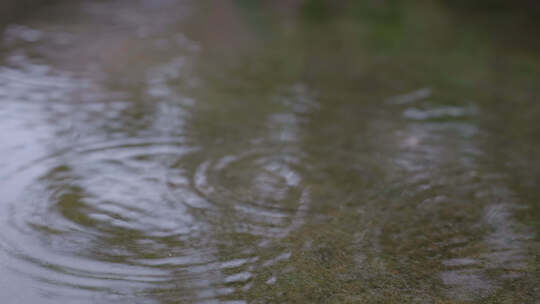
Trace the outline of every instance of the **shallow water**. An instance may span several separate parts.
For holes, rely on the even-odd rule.
[[[277,1],[273,2],[160,0],[148,1],[111,0],[107,1],[66,1],[42,9],[2,31],[0,49],[0,294],[7,303],[469,303],[540,303],[539,249],[540,207],[540,99],[540,53],[535,42],[535,29],[512,21],[526,20],[526,11],[469,13],[443,2],[387,1],[345,5],[322,1]]]

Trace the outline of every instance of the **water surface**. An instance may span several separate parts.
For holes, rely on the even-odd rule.
[[[329,1],[277,1],[273,2],[160,0],[156,1],[67,1],[46,7],[2,29],[0,51],[0,295],[10,303],[534,303],[539,303],[540,146],[539,109],[540,57],[527,11],[491,12],[495,18],[442,1],[368,1],[358,4],[334,4]]]

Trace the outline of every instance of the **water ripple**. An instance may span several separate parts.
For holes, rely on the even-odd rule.
[[[261,244],[285,236],[300,225],[306,211],[309,192],[303,181],[300,157],[292,151],[278,153],[263,148],[215,158],[199,159],[206,155],[200,148],[190,145],[181,138],[138,138],[84,144],[35,160],[7,174],[4,189],[9,189],[2,203],[3,227],[0,236],[0,248],[17,262],[5,266],[37,281],[63,288],[69,287],[88,291],[97,290],[104,294],[125,290],[127,296],[137,289],[141,294],[155,288],[157,284],[171,284],[171,277],[183,277],[183,285],[196,284],[201,291],[190,298],[206,298],[206,288],[218,292],[221,284],[249,284],[254,267],[268,267],[273,261],[259,261],[250,250],[240,250],[229,260],[218,259],[215,254],[222,233],[244,233],[260,238]],[[290,254],[275,259],[287,259]],[[243,251],[248,257],[239,257]],[[210,298],[220,295],[211,293]]]

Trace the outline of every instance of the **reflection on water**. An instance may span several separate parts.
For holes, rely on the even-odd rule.
[[[397,1],[339,4],[321,0],[260,2],[224,1],[218,5],[184,0],[116,1],[71,1],[44,8],[41,17],[5,27],[0,46],[0,239],[0,294],[11,303],[207,303],[288,302],[309,303],[460,303],[465,302],[534,303],[540,300],[538,268],[539,178],[538,88],[540,56],[522,45],[502,46],[498,39],[490,39],[490,26],[479,26],[448,7],[431,2],[422,4]]]

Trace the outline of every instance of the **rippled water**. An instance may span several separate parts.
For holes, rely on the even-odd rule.
[[[540,60],[536,46],[508,39],[516,28],[501,28],[499,23],[482,22],[443,2],[338,4],[322,1],[278,1],[270,3],[239,1],[208,2],[179,0],[139,1],[112,0],[108,1],[61,1],[4,28],[0,46],[0,293],[6,303],[394,303],[538,303],[540,299],[539,253],[540,115],[538,92]]]

